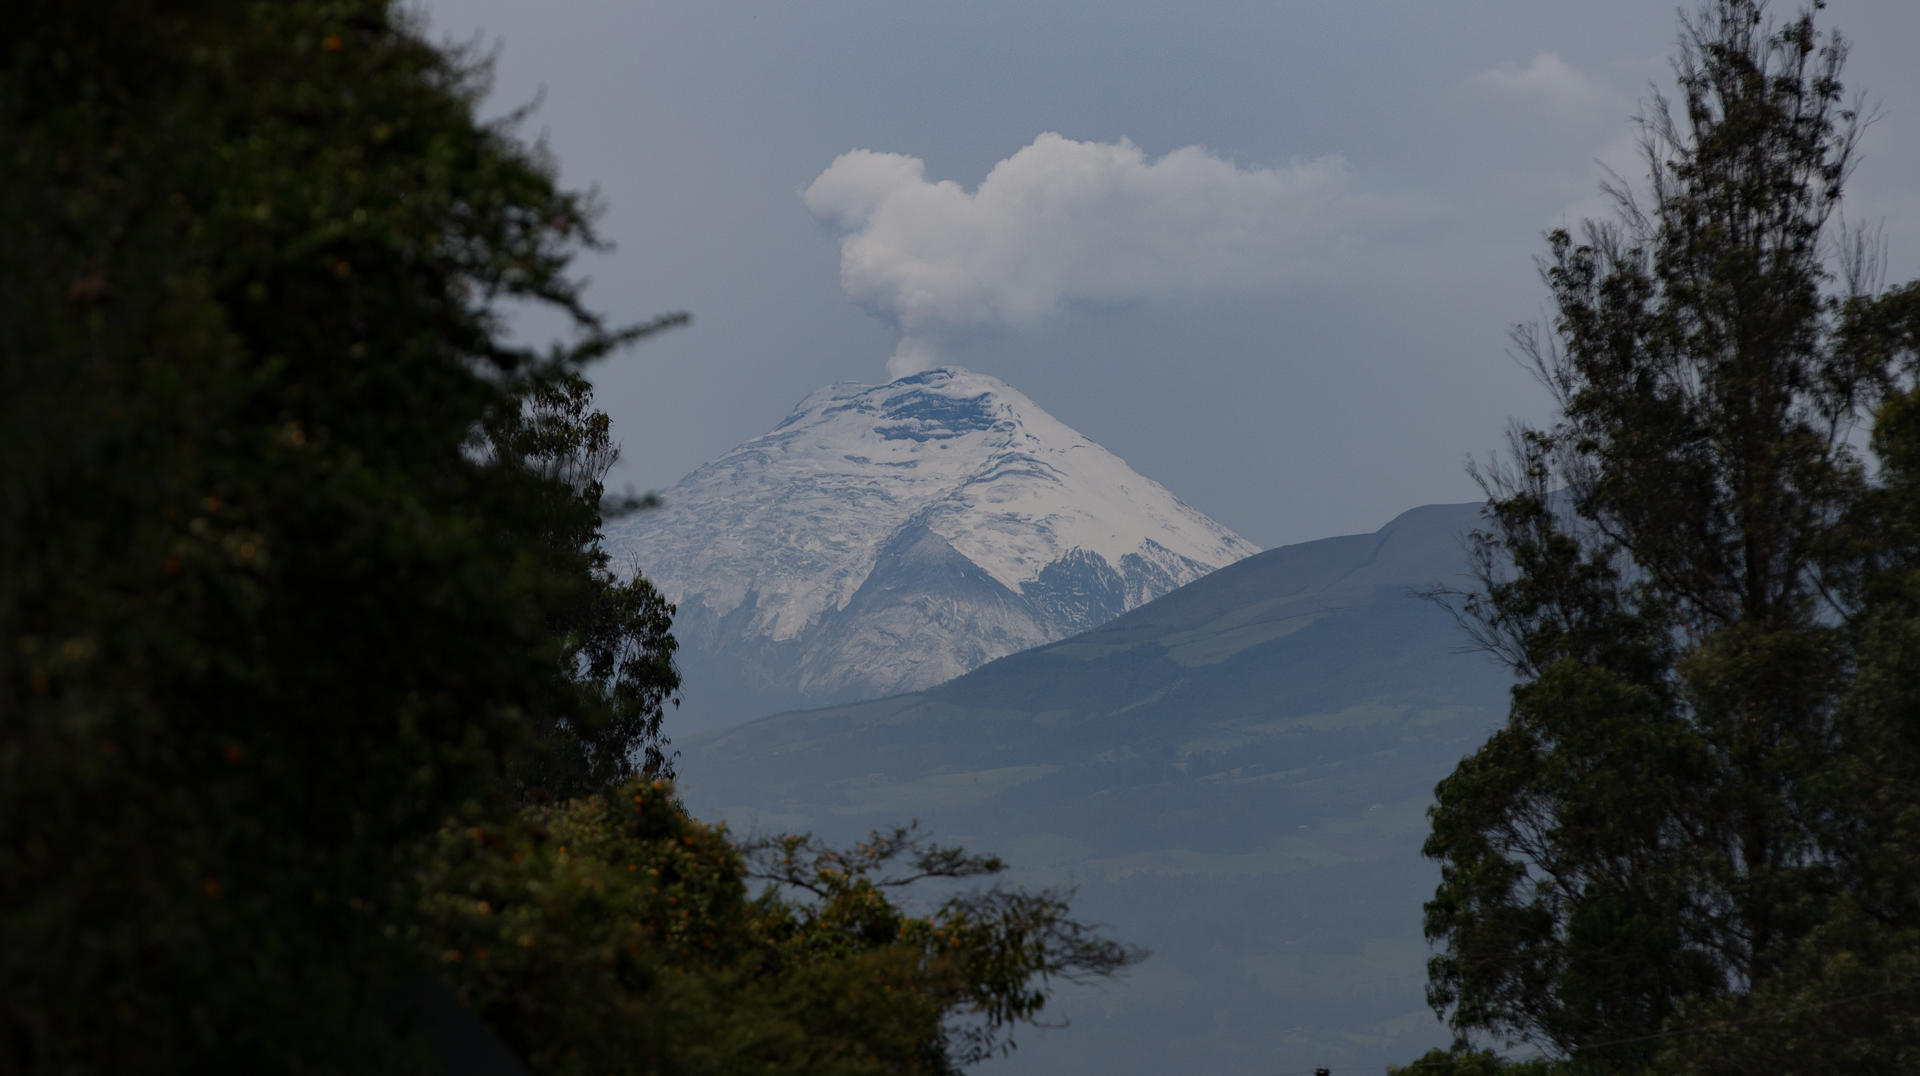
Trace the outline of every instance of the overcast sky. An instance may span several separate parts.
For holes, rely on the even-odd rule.
[[[1630,118],[1652,84],[1667,85],[1678,10],[1670,0],[686,0],[434,0],[426,5],[437,35],[498,44],[496,111],[545,93],[528,133],[544,134],[569,185],[599,188],[615,253],[585,263],[595,305],[629,321],[686,309],[695,323],[616,360],[594,378],[626,453],[615,482],[656,489],[776,423],[812,389],[950,362],[1001,377],[1180,497],[1264,547],[1374,528],[1416,504],[1475,499],[1462,462],[1496,446],[1510,417],[1545,418],[1545,398],[1507,353],[1507,327],[1544,313],[1534,263],[1545,229],[1602,212],[1599,160],[1637,178]],[[1890,281],[1920,276],[1920,10],[1915,0],[1832,0],[1822,19],[1853,41],[1846,83],[1880,105],[1851,188],[1849,217],[1885,224]]]

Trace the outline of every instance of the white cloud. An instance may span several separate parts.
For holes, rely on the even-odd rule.
[[[1639,149],[1640,133],[1632,118],[1638,110],[1635,100],[1617,86],[1627,78],[1650,73],[1665,62],[1659,58],[1622,60],[1606,65],[1607,78],[1587,74],[1552,52],[1539,52],[1524,64],[1510,63],[1474,73],[1466,78],[1464,87],[1487,98],[1545,121],[1545,128],[1518,140],[1507,135],[1510,163],[1500,169],[1494,185],[1521,197],[1545,201],[1553,206],[1542,221],[1550,228],[1565,226],[1577,230],[1583,220],[1613,220],[1617,208],[1612,197],[1602,192],[1602,185],[1622,181],[1635,190],[1643,186],[1645,168]]]
[[[1467,80],[1468,86],[1542,110],[1556,121],[1586,123],[1603,120],[1609,122],[1624,117],[1623,99],[1606,85],[1570,65],[1555,52],[1539,52],[1524,65],[1507,64],[1472,74]]]
[[[1328,156],[1273,169],[1243,168],[1191,145],[1151,161],[1132,143],[1079,142],[1048,132],[994,167],[972,193],[951,181],[929,182],[917,158],[862,149],[842,154],[801,195],[814,215],[843,231],[841,280],[851,299],[899,327],[902,339],[887,368],[894,377],[938,364],[942,345],[983,329],[1018,327],[1071,302],[1126,303],[1171,291],[1258,290],[1338,261],[1382,228],[1409,218],[1410,202],[1357,192],[1343,158]]]

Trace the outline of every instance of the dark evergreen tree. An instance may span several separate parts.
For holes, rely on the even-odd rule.
[[[0,1071],[382,1071],[406,1060],[379,1018],[383,998],[420,961],[404,930],[416,905],[412,857],[448,818],[508,812],[510,786],[558,752],[536,750],[563,720],[593,765],[577,782],[622,772],[624,747],[657,744],[658,693],[672,688],[664,606],[642,584],[614,585],[588,545],[598,501],[577,478],[486,453],[477,445],[583,366],[654,329],[609,327],[582,305],[567,262],[595,241],[590,204],[558,187],[546,160],[505,125],[477,121],[485,65],[431,44],[385,0],[310,3],[27,0],[0,44],[0,216],[7,245],[0,282],[0,776]],[[503,302],[542,304],[570,317],[575,333],[550,351],[507,344],[499,320]]]
[[[539,746],[514,778],[521,796],[543,801],[592,793],[639,775],[664,779],[673,776],[663,725],[666,706],[681,683],[673,658],[678,645],[670,632],[673,609],[634,564],[620,578],[599,545],[603,514],[645,510],[649,501],[608,498],[603,481],[620,456],[609,416],[593,408],[591,384],[575,370],[562,370],[529,384],[521,411],[504,414],[484,438],[487,455],[495,465],[520,475],[533,495],[546,499],[542,536],[550,555],[576,573],[584,573],[593,583],[552,614],[551,628],[568,642],[562,660],[577,672],[581,692],[570,711],[531,714]]]
[[[1784,949],[1775,974],[1746,991],[1693,1001],[1674,1019],[1686,1032],[1665,1036],[1655,1063],[1663,1070],[1730,1076],[1746,1072],[1904,1074],[1920,1066],[1920,405],[1920,286],[1909,285],[1881,296],[1856,298],[1844,311],[1842,331],[1856,351],[1883,356],[1871,445],[1877,467],[1876,482],[1845,519],[1845,534],[1852,539],[1853,572],[1839,584],[1851,614],[1845,624],[1846,680],[1834,707],[1837,745],[1809,781],[1802,809],[1837,881],[1813,928]]]
[[[1551,334],[1523,328],[1515,338],[1561,410],[1551,428],[1514,430],[1510,459],[1477,472],[1489,494],[1489,530],[1475,537],[1482,586],[1459,601],[1464,621],[1520,675],[1508,723],[1440,785],[1426,852],[1441,863],[1442,883],[1427,910],[1431,1001],[1460,1030],[1531,1042],[1586,1064],[1641,1064],[1659,1054],[1676,1019],[1763,994],[1806,972],[1803,950],[1832,925],[1857,880],[1859,788],[1840,790],[1864,746],[1845,716],[1860,614],[1866,605],[1867,550],[1883,547],[1861,513],[1876,495],[1852,437],[1878,397],[1898,380],[1886,301],[1870,294],[1872,262],[1836,226],[1861,117],[1842,100],[1843,41],[1816,31],[1812,11],[1775,26],[1758,0],[1714,0],[1682,27],[1677,102],[1654,98],[1641,121],[1651,187],[1640,196],[1616,186],[1617,220],[1551,235],[1543,273],[1554,297]]]

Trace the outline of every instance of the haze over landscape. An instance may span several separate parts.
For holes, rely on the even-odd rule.
[[[1631,119],[1650,90],[1670,87],[1671,6],[1405,3],[1176,5],[706,6],[647,13],[644,32],[611,9],[529,21],[507,6],[434,4],[436,24],[503,38],[501,103],[541,92],[541,118],[570,175],[601,185],[626,248],[596,264],[596,296],[695,311],[696,324],[595,377],[626,451],[613,481],[665,491],[665,507],[610,526],[607,547],[680,603],[682,785],[695,809],[749,831],[809,830],[843,840],[909,817],[1010,859],[1019,882],[1078,886],[1078,907],[1156,954],[1122,981],[1061,1000],[1074,1032],[1028,1038],[1008,1073],[1374,1069],[1446,1041],[1423,995],[1428,951],[1417,912],[1438,876],[1419,853],[1434,785],[1501,724],[1512,679],[1421,593],[1468,581],[1467,537],[1480,518],[1466,469],[1514,420],[1539,421],[1552,402],[1508,354],[1507,326],[1538,316],[1541,233],[1610,211],[1601,182],[1641,176]],[[1920,115],[1888,106],[1850,186],[1849,219],[1875,221],[1891,280],[1912,276],[1920,229]],[[1920,11],[1889,1],[1843,5],[1855,79],[1881,101],[1920,101],[1920,77],[1893,43],[1920,35]],[[1144,585],[1121,562],[1176,516],[1151,553],[1163,567]]]
[[[1920,8],[1909,0],[1661,1],[1361,0],[517,3],[508,0],[28,0],[0,68],[0,974],[0,1073],[277,1072],[863,1076],[1447,1073],[1453,1076],[1909,1076],[1920,1065],[1920,272]]]

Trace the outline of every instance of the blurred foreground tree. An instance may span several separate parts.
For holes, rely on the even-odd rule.
[[[1651,186],[1647,203],[1616,187],[1617,221],[1552,235],[1544,271],[1556,308],[1551,337],[1523,328],[1515,339],[1560,406],[1550,429],[1516,428],[1507,462],[1477,473],[1489,495],[1489,532],[1476,536],[1481,588],[1461,600],[1463,620],[1520,675],[1508,724],[1439,786],[1426,853],[1440,861],[1443,881],[1427,910],[1432,1002],[1460,1030],[1533,1043],[1585,1070],[1759,1071],[1912,1071],[1916,1045],[1911,996],[1885,990],[1912,969],[1920,790],[1911,765],[1881,766],[1879,752],[1915,748],[1914,663],[1912,481],[1903,413],[1913,382],[1913,289],[1875,294],[1873,249],[1836,226],[1862,118],[1841,100],[1842,40],[1816,32],[1811,11],[1776,26],[1756,0],[1713,0],[1682,26],[1678,110],[1656,97],[1641,122]],[[1786,1046],[1786,1027],[1823,1031],[1798,1043],[1811,1068],[1773,1067],[1782,1054],[1725,1052],[1727,1035]],[[1855,430],[1878,408],[1877,479],[1856,450]],[[1845,998],[1865,1006],[1840,1019]]]
[[[669,323],[610,328],[582,306],[567,261],[595,243],[589,203],[556,187],[550,164],[503,125],[475,121],[485,69],[468,55],[432,46],[384,0],[289,3],[27,0],[0,47],[0,210],[7,247],[0,277],[0,704],[0,1068],[9,1071],[373,1071],[395,1061],[375,1014],[382,993],[416,961],[401,928],[413,912],[412,851],[447,818],[508,810],[511,792],[561,775],[560,792],[631,769],[628,747],[659,767],[658,703],[674,686],[665,607],[644,584],[615,585],[593,547],[601,473],[557,474],[572,445],[505,444],[577,420],[578,368]],[[546,305],[571,317],[573,340],[538,352],[503,342],[506,303]]]

